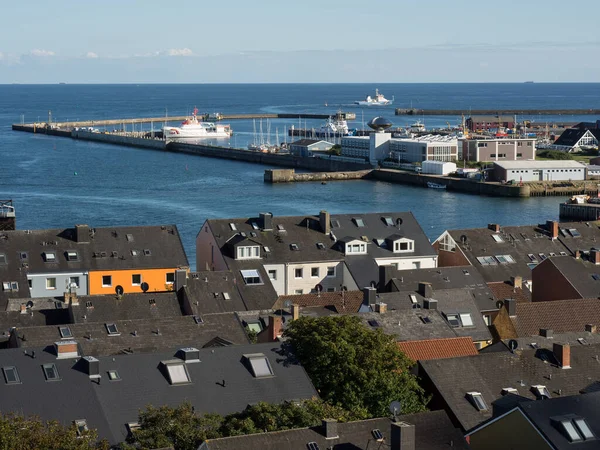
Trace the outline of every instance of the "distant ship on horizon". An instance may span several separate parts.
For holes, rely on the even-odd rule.
[[[528,84],[532,84],[535,82],[533,81],[526,81],[523,83]]]

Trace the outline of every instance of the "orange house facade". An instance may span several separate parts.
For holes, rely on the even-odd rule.
[[[173,290],[175,278],[175,272],[179,267],[173,267],[169,268],[143,268],[123,270],[106,270],[90,271],[88,275],[88,283],[89,295],[100,295],[115,294],[119,286],[122,293],[137,293],[144,292],[144,288],[149,292],[161,292]]]

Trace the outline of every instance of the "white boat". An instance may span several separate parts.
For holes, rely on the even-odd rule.
[[[446,189],[446,185],[432,182],[427,182],[427,184],[428,188],[437,189]]]
[[[390,105],[394,102],[394,97],[390,100],[386,99],[383,95],[379,93],[378,89],[376,89],[374,97],[367,95],[364,101],[355,101],[354,103],[361,106],[383,106]]]
[[[335,120],[331,117],[329,117],[326,123],[317,130],[317,136],[325,135],[336,136],[345,136],[349,134],[349,128],[346,120],[345,120],[338,114],[335,119]]]
[[[424,125],[421,121],[417,120],[418,121],[412,124],[411,123],[410,130],[413,132],[425,132],[426,130],[425,126]]]
[[[163,127],[163,134],[166,140],[202,139],[209,138],[227,138],[231,136],[232,132],[229,125],[216,124],[212,122],[205,122],[198,120],[197,113],[199,109],[195,108],[194,109],[192,116],[181,123],[180,127],[173,127],[167,126]]]

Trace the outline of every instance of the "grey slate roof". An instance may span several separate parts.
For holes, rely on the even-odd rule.
[[[53,325],[64,324],[70,322],[68,307],[64,302],[51,298],[26,298],[22,299],[13,299],[9,300],[4,311],[0,311],[0,332],[8,333],[12,327]],[[25,313],[21,312],[21,306],[26,306]]]
[[[471,356],[439,360],[419,361],[420,373],[427,381],[432,383],[445,405],[450,417],[455,419],[465,431],[470,429],[492,417],[491,403],[502,397],[501,389],[509,387],[517,389],[520,396],[531,399],[537,399],[530,389],[532,385],[545,385],[553,398],[557,397],[559,389],[562,395],[575,395],[600,378],[599,364],[595,357],[600,351],[599,345],[580,345],[571,347],[571,369],[565,370],[555,365],[552,358],[546,363],[541,358],[542,354],[547,355],[549,350],[541,349],[519,350],[513,354],[509,352],[498,352],[482,353],[477,356]],[[488,411],[478,411],[467,398],[467,392],[480,392],[488,407]]]
[[[93,296],[79,296],[79,305],[71,305],[73,323],[82,323],[116,321],[143,319],[157,319],[183,316],[176,292],[155,293],[149,292],[136,294],[124,294],[120,300],[115,295]],[[93,307],[86,306],[90,301]]]
[[[321,449],[333,448],[337,449],[356,450],[383,448],[389,446],[392,420],[385,418],[344,423],[337,423],[337,429],[339,438],[326,440],[321,426],[233,437],[208,440],[202,444],[199,450],[235,450],[240,449],[255,450],[283,449],[296,450],[306,450],[308,442],[316,442]],[[420,450],[439,450],[448,448],[467,449],[468,447],[460,431],[454,427],[443,410],[398,416],[398,420],[415,426],[415,434],[416,448]],[[385,439],[384,444],[375,441],[372,434],[373,429],[379,429]]]
[[[74,359],[58,360],[51,354],[38,349],[35,359],[25,355],[19,350],[7,350],[0,352],[0,366],[16,366],[22,381],[20,385],[7,385],[0,379],[0,395],[3,411],[20,411],[38,415],[45,419],[58,419],[66,423],[76,419],[86,419],[90,428],[98,428],[100,437],[106,437],[113,444],[123,441],[127,434],[126,423],[137,422],[139,410],[150,404],[155,406],[166,405],[175,406],[190,400],[197,413],[212,412],[226,414],[241,411],[249,404],[263,401],[274,403],[290,400],[311,398],[317,394],[303,368],[297,365],[284,365],[279,356],[280,346],[272,344],[233,346],[200,350],[200,362],[185,364],[191,380],[190,384],[171,386],[159,368],[161,361],[174,359],[176,348],[162,353],[124,355],[98,358],[102,377],[99,383],[91,382],[87,374],[80,371],[80,363],[74,364]],[[255,379],[242,362],[243,355],[250,353],[265,353],[274,372],[274,377]],[[40,365],[46,362],[56,362],[62,381],[46,382]],[[117,370],[121,378],[117,381],[108,381],[107,370]]]
[[[245,311],[247,308],[239,292],[237,282],[234,282],[235,278],[233,271],[201,271],[203,272],[190,273],[187,279],[183,295],[186,306],[190,309],[189,313],[194,314],[203,314],[223,312]],[[223,293],[229,293],[230,300],[225,299]]]
[[[90,242],[77,242],[76,228],[37,230],[22,230],[2,231],[0,234],[6,238],[0,238],[0,252],[7,255],[7,266],[0,265],[0,278],[23,272],[42,273],[81,270],[113,270],[143,268],[163,268],[190,267],[176,225],[158,226],[115,227],[95,228],[82,240]],[[45,262],[43,252],[56,251],[56,262]],[[78,252],[78,261],[68,261],[65,254],[69,249]],[[19,256],[21,252],[27,252],[27,259],[22,261]],[[131,250],[138,250],[139,256],[132,256]],[[149,255],[143,254],[146,249],[151,251]],[[107,256],[100,256],[101,252],[105,252]]]
[[[440,338],[452,338],[458,336],[439,312],[434,310],[410,309],[396,310],[381,314],[375,312],[358,314],[365,325],[373,329],[380,328],[387,334],[394,335],[398,341],[420,340]],[[422,318],[428,318],[431,323],[425,323]]]
[[[235,313],[223,313],[221,314],[210,314],[202,316],[203,323],[197,324],[192,316],[173,317],[133,320],[112,320],[105,322],[82,323],[68,325],[73,335],[73,339],[77,341],[84,355],[115,355],[130,351],[136,354],[159,351],[178,346],[190,346],[203,347],[218,337],[234,344],[245,344],[249,342],[245,332]],[[10,345],[25,348],[45,347],[61,340],[58,326],[43,326],[41,327],[22,327],[13,332]],[[120,335],[109,335],[105,323],[114,323]]]
[[[575,146],[588,130],[588,129],[584,128],[569,128],[564,130],[560,137],[554,142],[554,145],[569,146]],[[589,129],[589,130],[596,138],[600,140],[600,130],[596,129]]]

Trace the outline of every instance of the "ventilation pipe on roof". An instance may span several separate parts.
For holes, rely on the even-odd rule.
[[[500,225],[498,224],[488,224],[488,229],[490,229],[492,231],[497,233],[500,232]]]

